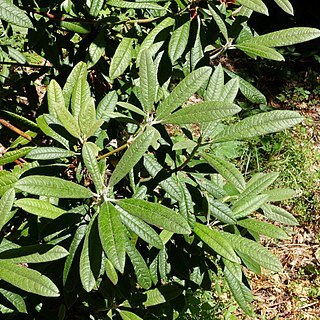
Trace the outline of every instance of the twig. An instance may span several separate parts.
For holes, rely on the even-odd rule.
[[[21,136],[30,141],[32,141],[32,137],[27,134],[21,130],[16,127],[5,120],[4,119],[0,119],[0,123],[12,131],[16,133]]]
[[[2,62],[0,62],[0,65],[11,65],[23,67],[36,68],[46,68],[50,69],[54,67],[50,66],[38,65],[29,64],[25,64],[16,62],[12,62],[4,61]]]
[[[124,149],[128,146],[128,143],[126,143],[121,146],[105,154],[98,157],[97,156],[97,160],[102,160],[100,159],[106,158]]]

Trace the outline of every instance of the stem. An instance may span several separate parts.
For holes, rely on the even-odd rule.
[[[47,68],[49,69],[54,67],[50,66],[36,65],[30,64],[26,64],[14,62],[2,61],[4,62],[0,62],[0,65],[11,65],[24,67],[39,68]]]
[[[106,158],[124,149],[128,146],[128,143],[126,143],[121,146],[105,154],[98,157],[97,156],[97,160],[102,160],[100,159]]]
[[[16,133],[21,136],[30,141],[32,141],[32,137],[27,134],[21,130],[16,127],[5,120],[0,118],[0,123],[12,131]]]

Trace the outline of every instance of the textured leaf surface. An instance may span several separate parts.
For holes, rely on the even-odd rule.
[[[285,60],[283,56],[278,52],[274,49],[261,44],[255,43],[246,42],[238,44],[237,43],[236,47],[244,52],[250,54],[248,55],[258,56],[272,60],[279,61],[283,61]]]
[[[107,3],[108,5],[120,8],[133,9],[146,9],[163,10],[164,8],[159,5],[158,4],[146,1],[144,2],[133,2],[118,0],[108,0]]]
[[[303,121],[304,119],[299,113],[292,111],[281,111],[277,110],[268,112],[257,114],[244,119],[239,122],[229,126],[225,127],[222,131],[218,133],[216,137],[216,141],[240,140],[249,138],[270,133],[281,131],[288,128],[293,126]]]
[[[224,85],[224,71],[220,63],[215,69],[210,78],[208,84],[204,97],[205,101],[219,101],[221,96]]]
[[[81,109],[86,108],[86,106],[89,102],[89,100],[91,96],[89,84],[86,79],[86,73],[82,72],[84,73],[80,74],[82,78],[79,77],[75,83],[72,93],[71,98],[71,106],[72,114],[77,121],[79,122],[79,117],[81,110]]]
[[[270,204],[265,204],[262,208],[265,216],[270,219],[286,224],[291,225],[297,225],[299,224],[296,218],[290,213],[284,209]]]
[[[118,310],[120,315],[122,319],[123,320],[144,320],[135,314],[129,311],[123,310]]]
[[[274,0],[278,6],[282,9],[287,13],[293,15],[294,15],[294,10],[292,6],[292,5],[289,0]]]
[[[194,205],[191,194],[190,193],[185,183],[184,183],[182,179],[178,180],[180,188],[182,195],[182,197],[179,202],[179,211],[182,216],[186,219],[192,228],[194,224],[196,219],[194,213]]]
[[[48,108],[50,114],[56,117],[57,117],[57,112],[56,114],[55,106],[56,104],[60,106],[61,108],[65,108],[65,101],[62,89],[61,88],[57,81],[53,79],[53,80],[50,81],[47,92]]]
[[[180,234],[190,234],[191,230],[188,223],[182,216],[170,209],[166,207],[156,203],[152,203],[144,200],[134,199],[127,199],[118,201],[117,204],[123,209],[133,215],[143,220],[148,223],[172,232]]]
[[[268,13],[268,9],[266,6],[261,0],[238,0],[238,3],[256,12],[261,13],[266,15],[270,14]]]
[[[29,28],[33,28],[32,22],[31,22],[30,18],[26,15],[24,11],[20,9],[16,6],[10,2],[6,0],[0,0],[0,18],[8,22],[21,27]]]
[[[228,33],[227,28],[224,21],[223,20],[217,12],[209,5],[208,7],[212,16],[218,27],[221,33],[227,42],[228,41],[229,41]]]
[[[123,273],[125,264],[126,244],[127,238],[125,233],[125,229],[123,225],[121,220],[119,211],[110,203],[104,203],[101,208],[98,218],[99,232],[100,237],[102,246],[108,258],[116,269]]]
[[[115,285],[118,283],[118,275],[116,270],[110,260],[106,258],[105,264],[105,268],[106,274],[110,281]]]
[[[10,172],[2,170],[1,172],[0,170],[0,196],[4,195],[5,192],[14,187],[15,183],[18,181],[18,177],[14,174]]]
[[[0,288],[0,293],[21,313],[27,313],[27,310],[26,305],[24,300],[19,294]]]
[[[69,157],[73,157],[75,156],[75,152],[61,148],[53,147],[36,147],[38,148],[32,150],[27,154],[26,158],[36,160],[51,160],[64,158]]]
[[[215,200],[209,197],[208,200],[208,210],[210,214],[211,215],[216,218],[220,221],[229,224],[234,224],[236,223],[236,219],[234,217],[232,210],[225,204]]]
[[[233,102],[236,97],[239,90],[239,82],[237,78],[232,78],[234,79],[229,80],[224,86],[221,93],[220,100],[226,102]]]
[[[200,188],[208,192],[209,194],[218,199],[223,197],[227,194],[226,193],[223,188],[216,183],[203,177],[199,178],[201,177],[193,176],[200,187]]]
[[[264,191],[264,194],[267,194],[269,197],[269,201],[274,202],[276,202],[286,200],[295,197],[297,194],[295,190],[287,188],[274,188],[276,189],[268,190]]]
[[[15,193],[14,189],[10,189],[4,193],[0,200],[0,230],[1,230],[11,217],[10,213],[14,202],[15,197]],[[1,180],[1,176],[0,178]]]
[[[0,166],[10,163],[11,163],[16,160],[25,156],[32,150],[35,148],[33,147],[25,147],[12,151],[7,152],[1,157],[0,158]]]
[[[233,262],[240,263],[240,260],[234,251],[232,247],[227,238],[224,237],[223,233],[217,231],[209,228],[208,226],[198,223],[196,223],[193,230],[196,235],[213,250],[218,254],[227,259]]]
[[[3,260],[0,260],[0,278],[5,281],[25,291],[39,295],[47,297],[57,297],[60,295],[58,289],[54,283],[50,279],[43,275],[39,272],[25,267],[19,266],[11,262]]]
[[[90,12],[89,10],[90,15],[95,16],[93,17],[97,17],[99,14],[99,13],[103,6],[104,2],[104,0],[93,0],[91,1]]]
[[[29,193],[37,195],[41,195],[50,197],[65,198],[88,198],[92,197],[92,192],[88,189],[82,186],[72,182],[64,180],[60,178],[45,176],[35,175],[33,176],[28,176],[19,180],[15,185],[15,188]]]
[[[108,113],[110,112],[114,112],[114,109],[118,101],[118,96],[116,92],[117,91],[111,91],[107,93],[99,103],[97,107],[97,113],[96,111],[97,117],[97,119],[102,119],[105,121],[109,121]]]
[[[239,219],[247,216],[254,212],[260,208],[265,204],[268,199],[268,196],[263,194],[259,194],[261,195],[249,195],[244,198],[243,198],[236,203],[232,208],[233,213],[235,218]]]

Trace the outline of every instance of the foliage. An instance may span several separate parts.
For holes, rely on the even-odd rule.
[[[252,58],[262,57],[279,61],[285,59],[275,48],[314,39],[320,35],[320,31],[313,28],[292,28],[258,36],[246,24],[253,11],[267,15],[268,9],[262,1],[238,0],[239,4],[228,7],[215,1],[193,2],[99,0],[85,1],[53,1],[44,8],[42,1],[14,1],[0,0],[0,16],[2,20],[4,40],[17,31],[27,34],[24,50],[35,52],[49,62],[48,66],[40,66],[35,74],[50,79],[45,102],[38,100],[39,108],[32,107],[32,99],[28,100],[35,117],[28,116],[27,106],[16,108],[12,95],[28,94],[33,78],[11,73],[7,66],[15,61],[16,65],[28,63],[28,55],[6,42],[1,45],[3,88],[1,124],[21,136],[8,142],[7,150],[1,158],[0,201],[2,236],[0,248],[1,312],[19,320],[25,312],[28,319],[88,319],[147,319],[176,318],[186,310],[186,294],[200,287],[210,289],[210,274],[221,268],[232,294],[242,309],[249,315],[253,314],[250,302],[253,298],[242,266],[259,273],[262,268],[280,272],[281,265],[278,259],[258,242],[260,234],[282,240],[288,236],[280,227],[255,218],[255,211],[263,213],[266,218],[294,226],[298,221],[289,213],[271,203],[292,196],[292,190],[273,190],[268,189],[277,178],[277,173],[257,173],[248,182],[237,167],[218,152],[227,144],[286,129],[302,121],[303,117],[293,111],[274,111],[258,113],[241,120],[241,109],[235,102],[239,92],[254,104],[267,103],[264,95],[244,79],[212,62],[227,52],[238,49]],[[291,13],[289,1],[275,1],[287,12]],[[14,76],[27,86],[11,85]],[[182,132],[177,137],[170,129],[174,125]],[[198,97],[199,103],[188,103],[190,98]]]

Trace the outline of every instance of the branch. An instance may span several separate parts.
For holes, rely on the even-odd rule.
[[[30,141],[32,141],[32,137],[27,134],[21,130],[16,127],[5,120],[0,118],[0,122],[1,124],[9,129],[14,132],[21,136]]]

